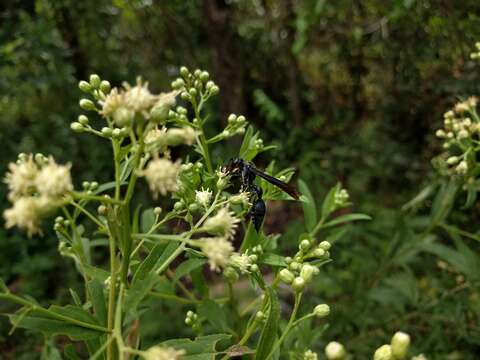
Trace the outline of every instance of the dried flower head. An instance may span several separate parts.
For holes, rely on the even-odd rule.
[[[36,178],[35,183],[39,193],[44,196],[57,198],[63,196],[73,189],[70,171],[71,167],[71,164],[63,165],[58,165],[52,157],[50,157],[47,164],[42,167]]]
[[[186,353],[184,350],[180,350],[170,347],[153,346],[143,353],[143,357],[147,360],[180,360],[182,356]]]
[[[158,158],[150,161],[145,169],[139,173],[145,177],[155,198],[159,195],[157,194],[165,195],[169,192],[173,192],[177,190],[177,178],[181,165],[179,160],[173,162],[166,158]]]
[[[21,196],[31,193],[34,188],[35,184],[35,180],[37,176],[38,172],[38,167],[33,158],[32,153],[25,158],[20,160],[16,163],[9,163],[9,170],[6,175],[4,182],[8,185],[9,191],[9,199],[13,200]]]
[[[229,212],[228,207],[224,207],[219,210],[215,216],[208,218],[205,222],[204,227],[207,232],[213,234],[218,234],[223,235],[228,239],[232,238],[235,233],[235,230],[240,220],[234,216],[233,212]]]
[[[208,259],[210,266],[210,270],[218,271],[223,268],[227,265],[230,257],[234,250],[234,248],[230,241],[223,237],[214,237],[210,238],[205,238],[199,239],[200,247],[202,251]]]

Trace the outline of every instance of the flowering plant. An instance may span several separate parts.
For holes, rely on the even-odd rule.
[[[72,305],[43,307],[33,299],[15,294],[1,282],[0,298],[22,305],[16,313],[9,315],[13,328],[19,327],[42,332],[48,339],[61,334],[76,342],[83,342],[84,347],[65,346],[63,350],[66,358],[77,359],[80,354],[88,353],[90,359],[125,359],[139,357],[146,359],[209,359],[248,355],[258,359],[273,359],[288,353],[296,358],[315,359],[317,354],[306,348],[294,352],[281,349],[292,330],[305,320],[326,317],[330,311],[328,304],[320,304],[300,316],[301,300],[313,278],[330,259],[330,249],[343,224],[353,221],[370,219],[367,215],[351,213],[340,215],[335,211],[350,206],[347,191],[338,184],[328,192],[318,215],[315,201],[306,185],[299,180],[306,232],[286,241],[298,241],[298,250],[291,256],[283,256],[276,251],[276,235],[258,232],[244,219],[251,205],[250,195],[247,191],[235,192],[230,188],[230,175],[221,171],[222,161],[214,162],[209,151],[212,145],[236,135],[244,137],[238,156],[249,161],[260,153],[270,149],[248,125],[244,116],[229,115],[226,128],[210,138],[205,130],[208,117],[204,114],[206,102],[220,90],[206,71],[181,68],[179,78],[172,82],[172,91],[154,95],[140,78],[134,86],[126,85],[112,89],[110,83],[96,75],[79,83],[79,88],[90,97],[79,101],[80,108],[103,117],[104,128],[93,127],[88,116],[82,114],[70,126],[74,132],[101,137],[111,144],[115,171],[113,181],[101,184],[94,181],[82,183],[82,190],[74,190],[70,164],[60,166],[53,158],[38,154],[20,154],[16,163],[11,164],[5,179],[12,207],[4,212],[7,227],[18,226],[30,236],[42,233],[42,220],[58,212],[54,225],[61,254],[73,260],[84,281],[85,289],[83,295],[71,290]],[[141,339],[142,316],[152,313],[148,300],[153,299],[185,305],[185,321],[194,339],[168,339],[145,349]],[[133,204],[136,186],[143,177],[156,200],[160,197],[168,204],[168,210],[157,207],[144,210]],[[288,196],[265,181],[260,181],[264,200],[288,200]],[[104,245],[108,250],[108,270],[93,260],[92,252]],[[192,146],[196,154],[185,159],[173,158],[171,148],[179,146]],[[253,291],[246,305],[237,300],[246,278]],[[283,311],[278,297],[286,292],[293,294],[293,309]],[[292,168],[276,172],[272,164],[266,171],[287,182],[293,176]],[[210,288],[219,283],[224,283],[219,294]],[[172,231],[166,226],[173,222],[181,224]],[[286,322],[281,321],[283,312],[289,313]],[[185,106],[176,106],[179,97]]]

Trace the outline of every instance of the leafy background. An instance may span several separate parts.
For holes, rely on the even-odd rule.
[[[476,234],[479,215],[478,207],[461,210],[463,199],[456,185],[439,179],[430,166],[430,158],[440,150],[432,134],[441,124],[442,114],[460,97],[478,93],[479,71],[468,57],[476,40],[480,39],[480,2],[473,0],[457,1],[374,0],[232,1],[64,0],[5,0],[0,6],[0,142],[2,146],[0,170],[3,174],[19,152],[40,152],[53,155],[62,162],[71,161],[77,186],[84,180],[106,180],[111,170],[108,147],[87,136],[73,136],[68,125],[78,116],[78,81],[94,71],[116,85],[142,74],[156,93],[167,87],[182,65],[207,69],[221,88],[221,95],[212,107],[212,128],[221,129],[229,113],[243,114],[260,131],[265,142],[277,145],[276,151],[264,154],[256,161],[260,168],[274,159],[283,166],[293,166],[318,199],[339,180],[349,189],[356,210],[370,214],[375,221],[350,228],[348,233],[337,234],[331,263],[312,287],[305,308],[325,301],[333,306],[329,326],[323,331],[308,324],[298,329],[302,339],[319,352],[329,340],[341,341],[360,358],[366,358],[398,328],[412,334],[415,352],[424,352],[432,358],[473,359],[480,350],[478,241],[459,236],[458,227]],[[66,303],[69,295],[65,285],[75,287],[79,280],[70,262],[57,254],[57,242],[50,232],[45,237],[28,239],[22,233],[1,228],[0,233],[0,275],[12,289],[34,296],[44,302]],[[284,253],[292,249],[302,228],[300,205],[270,202],[266,231],[283,233],[278,243]],[[43,339],[18,329],[10,338],[7,318],[0,318],[0,354],[8,359],[30,359],[38,356]],[[163,339],[187,334],[175,303],[158,305],[158,318],[144,324],[145,338]],[[213,158],[226,160],[235,154],[239,145],[234,139],[227,148],[217,148]],[[427,185],[432,185],[428,196],[402,211],[401,207]],[[4,187],[0,187],[2,211],[7,205]],[[0,303],[0,311],[5,312],[12,308]],[[281,306],[292,306],[289,297]]]

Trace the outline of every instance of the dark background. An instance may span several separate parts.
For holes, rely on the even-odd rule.
[[[377,278],[378,260],[388,256],[387,245],[404,224],[399,208],[435,176],[429,160],[441,150],[433,132],[442,125],[442,114],[461,97],[478,93],[479,71],[468,57],[480,35],[480,2],[476,0],[453,1],[377,0],[351,1],[342,0],[172,1],[39,0],[31,1],[3,0],[0,5],[0,173],[4,174],[8,164],[21,152],[52,154],[62,163],[71,161],[77,186],[84,180],[106,181],[111,173],[109,147],[92,137],[72,134],[68,126],[79,115],[77,82],[94,72],[118,87],[124,79],[133,82],[138,74],[148,81],[153,92],[164,91],[175,78],[181,65],[208,70],[222,91],[211,107],[211,131],[220,130],[229,113],[244,114],[253,126],[260,130],[265,143],[277,144],[277,149],[261,156],[256,163],[261,167],[273,159],[283,166],[294,166],[318,198],[339,180],[348,188],[356,210],[371,214],[375,220],[367,226],[357,227],[339,245],[328,274],[315,285],[320,295],[312,295],[312,303],[323,300],[336,305],[328,331],[317,344],[318,352],[328,340],[338,339],[363,359],[399,328],[412,333],[417,348],[433,358],[464,359],[479,351],[478,308],[478,292],[473,290],[439,301],[451,288],[451,276],[438,271],[435,257],[421,257],[407,266],[393,267],[379,277],[397,285],[400,294],[388,293]],[[68,288],[79,281],[71,263],[57,254],[57,241],[48,231],[45,237],[28,239],[22,232],[1,229],[0,234],[0,275],[13,290],[34,296],[43,301],[68,302]],[[9,359],[29,359],[40,350],[43,339],[18,331],[7,340],[8,322],[0,319],[0,351]],[[266,225],[267,232],[285,232],[284,251],[294,246],[288,240],[298,229],[299,206],[272,203]],[[234,155],[239,143],[234,139],[224,148],[216,147],[213,159]],[[8,206],[3,185],[0,189],[2,210]],[[477,210],[470,211],[469,222],[479,218]],[[176,336],[182,330],[169,329]]]

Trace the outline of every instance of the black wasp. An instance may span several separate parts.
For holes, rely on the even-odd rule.
[[[259,176],[282,190],[297,200],[300,198],[300,193],[293,187],[280,180],[265,173],[257,169],[252,163],[240,158],[234,158],[229,161],[222,169],[223,172],[230,175],[232,180],[239,181],[242,190],[250,193],[250,199],[252,202],[252,206],[248,212],[247,217],[251,219],[257,232],[258,232],[262,224],[266,211],[265,201],[262,198],[263,192],[261,188],[254,183],[256,176]]]

